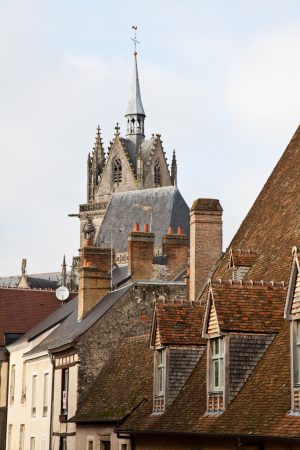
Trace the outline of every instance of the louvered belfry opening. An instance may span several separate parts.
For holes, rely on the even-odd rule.
[[[122,182],[122,166],[121,162],[119,158],[117,158],[114,160],[113,171],[113,181],[118,184]]]

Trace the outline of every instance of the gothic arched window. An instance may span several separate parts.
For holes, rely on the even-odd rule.
[[[161,182],[160,169],[160,164],[158,158],[155,162],[154,167],[154,180],[155,186],[160,186]]]
[[[119,184],[122,180],[122,166],[121,162],[119,158],[117,158],[114,160],[113,167],[113,179],[114,183],[115,183]]]

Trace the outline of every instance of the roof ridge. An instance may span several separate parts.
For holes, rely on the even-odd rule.
[[[220,279],[209,280],[209,285],[213,287],[218,287],[223,286],[235,288],[241,288],[243,287],[255,289],[268,289],[279,290],[286,289],[287,285],[284,281],[277,282],[272,280],[273,281],[255,280],[238,280],[238,281],[230,279],[224,279],[218,278]]]

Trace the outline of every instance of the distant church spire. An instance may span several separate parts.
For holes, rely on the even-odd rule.
[[[100,177],[104,168],[106,160],[102,140],[100,127],[98,125],[97,129],[95,142],[92,153],[88,155],[87,170],[88,177],[87,178],[87,203],[95,201],[95,195],[100,181]]]
[[[177,165],[175,149],[174,149],[172,158],[171,171],[171,180],[173,185],[176,186],[177,186]]]
[[[125,116],[127,121],[127,135],[140,136],[144,138],[144,124],[145,114],[144,109],[142,103],[140,89],[137,63],[137,59],[136,44],[140,42],[136,40],[136,35],[137,27],[133,25],[134,32],[135,30],[135,35],[132,39],[134,43],[134,51],[133,55],[134,59],[133,64],[133,72],[129,102]]]
[[[62,286],[66,286],[67,280],[67,270],[65,255],[64,255],[63,259],[61,275],[61,284]]]

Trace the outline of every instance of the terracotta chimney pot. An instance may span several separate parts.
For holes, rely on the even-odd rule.
[[[182,235],[183,233],[182,227],[180,226],[178,226],[177,233],[178,235]]]
[[[143,230],[146,234],[147,233],[149,232],[149,228],[148,224],[144,224],[143,226]]]
[[[173,230],[171,226],[169,226],[168,229],[167,233],[168,235],[172,235],[173,234]]]
[[[139,232],[140,231],[139,228],[139,224],[137,223],[135,223],[133,229],[134,232]]]

